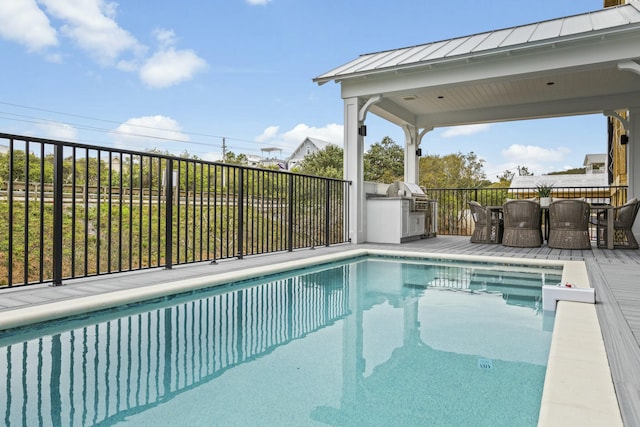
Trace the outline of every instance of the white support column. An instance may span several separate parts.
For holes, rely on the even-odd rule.
[[[344,154],[343,175],[345,180],[351,181],[349,207],[349,234],[352,243],[363,243],[365,238],[364,233],[364,229],[365,225],[364,220],[365,197],[363,185],[363,166],[364,140],[363,136],[359,135],[359,122],[358,118],[360,106],[360,101],[358,97],[348,98],[344,100]]]
[[[405,125],[403,128],[405,136],[404,165],[404,182],[418,184],[419,182],[419,163],[420,157],[418,153],[423,136],[433,128],[426,128],[419,132],[418,128],[412,125]]]
[[[419,180],[419,158],[417,151],[419,147],[418,142],[418,130],[415,126],[405,125],[403,129],[405,136],[404,165],[404,182],[418,184]]]
[[[640,199],[640,107],[629,108],[629,117],[628,115],[629,127],[626,132],[629,137],[627,148],[627,171],[629,191],[628,192],[628,198],[630,199],[635,197]],[[632,230],[635,236],[640,239],[640,221],[637,217]]]
[[[351,181],[349,208],[349,233],[352,243],[358,244],[366,241],[366,212],[364,184],[364,165],[363,161],[364,149],[364,136],[366,136],[366,129],[365,122],[367,113],[370,107],[382,99],[381,95],[375,95],[366,100],[356,97],[344,99],[344,179]]]

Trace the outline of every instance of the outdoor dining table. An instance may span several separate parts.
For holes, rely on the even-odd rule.
[[[496,238],[494,243],[492,240],[491,230],[492,226],[492,220],[495,214],[499,219],[502,215],[503,206],[485,206],[487,216],[486,225],[486,244],[495,243],[501,243],[497,237],[499,235],[499,231],[497,227],[495,233]]]
[[[607,249],[614,249],[614,206],[610,205],[602,205],[597,204],[593,205],[590,205],[591,211],[595,212],[596,218],[597,223],[598,221],[598,215],[600,212],[604,212],[606,219],[607,223],[606,244]],[[596,233],[599,233],[598,227],[600,226],[596,225],[597,228]],[[599,236],[596,236],[596,239],[599,239]]]
[[[542,206],[540,207],[541,211],[541,221],[543,228],[544,232],[543,233],[543,237],[544,241],[548,241],[549,235],[550,226],[549,205],[545,205],[547,206]]]
[[[604,212],[607,223],[607,230],[612,230],[607,232],[606,241],[606,245],[607,249],[614,249],[614,233],[612,232],[614,225],[614,219],[613,210],[615,208],[611,205],[600,205],[596,204],[590,206],[591,211],[595,213],[597,218],[598,212]],[[502,206],[486,206],[487,215],[486,234],[486,243],[492,243],[491,232],[493,215],[501,216],[503,208]],[[544,241],[548,240],[549,230],[549,207],[547,206],[541,208],[541,213],[543,221],[544,233]]]

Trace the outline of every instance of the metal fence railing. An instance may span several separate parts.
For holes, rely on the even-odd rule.
[[[438,211],[438,235],[453,235],[470,236],[473,229],[473,221],[468,205],[468,201],[476,201],[485,206],[498,206],[503,204],[507,199],[530,198],[537,196],[537,188],[499,188],[488,187],[484,188],[465,188],[433,189],[429,188],[425,190],[428,197],[437,201]],[[574,198],[583,198],[591,204],[610,204],[616,206],[624,204],[627,199],[627,186],[604,186],[602,187],[553,187],[551,195],[553,199]]]
[[[170,268],[174,265],[282,251],[347,242],[349,185],[347,181],[308,176],[275,170],[255,168],[149,153],[131,151],[0,133],[0,145],[9,148],[0,154],[0,287],[49,282],[58,285],[64,279],[157,267]]]
[[[49,282],[58,285],[64,279],[206,261],[349,242],[349,182],[279,171],[177,157],[0,133],[0,145],[9,148],[0,152],[0,287]],[[467,203],[472,199],[484,205],[501,205],[509,198],[531,198],[537,195],[536,188],[485,188],[425,189],[427,197],[437,201],[437,235],[470,235],[474,227]],[[627,186],[605,186],[601,187],[554,187],[552,198],[584,198],[590,203],[620,205],[627,200]]]

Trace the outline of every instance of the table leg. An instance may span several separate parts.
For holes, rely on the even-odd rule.
[[[488,244],[492,243],[491,240],[491,232],[492,224],[491,211],[487,209],[485,214],[486,220],[486,243]]]
[[[606,216],[607,218],[607,249],[614,249],[614,210],[611,206],[611,208],[607,208]]]
[[[550,225],[549,221],[550,219],[549,208],[544,208],[546,209],[542,209],[542,213],[544,216],[544,240],[548,242],[549,237]]]

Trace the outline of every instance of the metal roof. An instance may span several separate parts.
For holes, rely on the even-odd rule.
[[[313,80],[319,84],[333,80],[341,84],[342,99],[357,98],[368,103],[369,112],[397,125],[429,130],[439,127],[597,113],[627,109],[638,104],[640,97],[640,0],[633,0],[628,4],[562,18],[410,47],[364,55]]]
[[[596,174],[562,174],[556,175],[524,176],[514,176],[509,188],[534,188],[539,184],[549,184],[556,188],[569,187],[604,187],[608,186],[607,177],[607,173],[600,173]]]
[[[310,137],[306,137],[304,141],[301,144],[308,140],[309,141],[315,145],[318,149],[318,150],[322,150],[326,148],[327,146],[332,145],[338,146],[338,145],[332,142],[326,141],[316,138]]]
[[[337,81],[352,77],[387,71],[459,60],[471,57],[477,58],[481,56],[526,49],[532,49],[578,38],[598,36],[616,31],[621,31],[630,26],[638,26],[640,22],[640,2],[633,0],[627,4],[586,13],[519,26],[409,47],[361,55],[360,57],[315,78],[314,82],[322,84],[332,80]]]
[[[607,154],[586,154],[584,159],[583,166],[585,166],[595,164],[602,164],[606,163],[607,159]]]
[[[305,143],[309,142],[315,146],[318,151],[324,150],[327,146],[334,146],[341,147],[341,146],[332,142],[325,141],[317,138],[310,137],[306,137],[293,151],[286,161],[290,161],[295,158],[297,153],[302,152],[302,149]],[[301,156],[304,157],[304,155]]]

